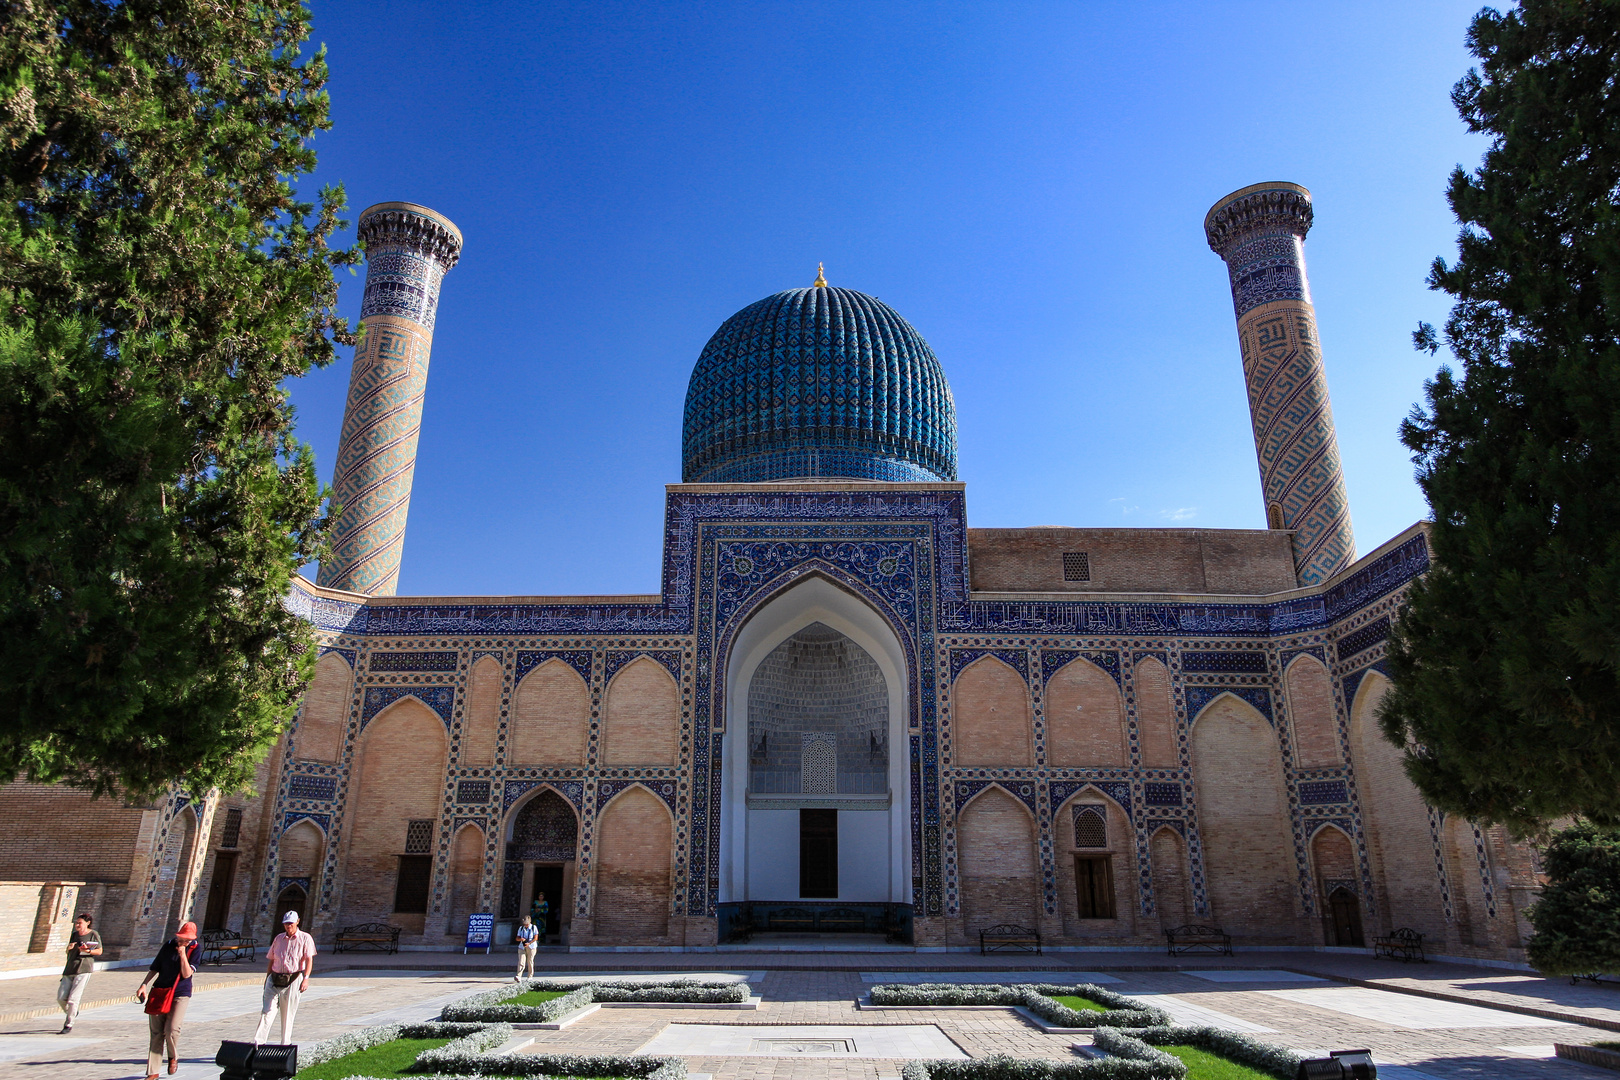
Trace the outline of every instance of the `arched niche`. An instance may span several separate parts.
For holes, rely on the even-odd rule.
[[[484,862],[484,837],[482,829],[471,823],[465,823],[454,832],[450,847],[448,920],[446,935],[453,938],[460,937],[464,939],[469,915],[477,910]]]
[[[797,582],[758,607],[736,633],[726,657],[722,797],[720,902],[798,900],[802,809],[836,811],[838,898],[847,902],[911,902],[908,760],[909,671],[899,638],[884,617],[869,604],[817,572]],[[774,802],[767,794],[750,795],[749,698],[754,676],[774,650],[816,623],[847,639],[878,668],[886,694],[886,791],[798,795]]]
[[[1320,660],[1310,654],[1300,654],[1290,663],[1285,674],[1289,711],[1293,721],[1298,768],[1330,767],[1342,764],[1331,681],[1327,669]]]
[[[968,664],[955,679],[951,693],[951,723],[953,754],[956,764],[964,766],[1024,767],[1033,765],[1033,732],[1028,685],[1017,671],[998,657],[985,655]]]
[[[1134,832],[1128,815],[1118,801],[1092,785],[1070,795],[1054,812],[1053,823],[1059,907],[1067,934],[1078,937],[1128,936],[1135,932],[1136,888],[1137,871]]]
[[[607,688],[603,713],[601,758],[604,765],[673,765],[677,762],[680,724],[679,687],[667,669],[655,660],[643,655],[633,660],[616,673]]]
[[[980,791],[958,810],[956,829],[957,862],[963,935],[968,942],[977,942],[979,931],[1004,923],[1029,928],[1038,926],[1040,879],[1035,820],[1027,806],[996,783]]]
[[[507,760],[511,764],[546,764],[581,765],[585,763],[590,721],[590,693],[585,681],[573,667],[561,659],[554,657],[537,666],[521,680],[514,694]]]
[[[332,651],[320,659],[302,704],[294,741],[295,760],[337,762],[343,743],[344,724],[354,673],[343,656]]]
[[[1121,695],[1114,678],[1082,656],[1067,663],[1046,680],[1044,696],[1047,760],[1054,767],[1121,767],[1129,764]]]
[[[616,944],[661,944],[668,935],[674,875],[673,819],[665,802],[638,783],[617,794],[605,807],[598,821],[594,869],[595,886],[592,904],[592,924],[595,939]]]
[[[1140,657],[1135,663],[1133,679],[1137,710],[1137,724],[1142,764],[1149,768],[1178,767],[1180,758],[1169,674],[1165,664],[1154,656]]]
[[[1186,844],[1180,833],[1171,825],[1162,825],[1150,838],[1149,846],[1155,903],[1161,931],[1173,929],[1198,921],[1193,918],[1194,910],[1190,887]]]
[[[580,829],[578,813],[573,804],[549,785],[536,789],[510,811],[505,822],[502,885],[499,913],[502,922],[515,921],[525,914],[536,916],[535,901],[543,892],[547,906],[545,932],[548,938],[562,939],[572,921]]]
[[[459,757],[461,765],[484,766],[493,765],[497,738],[501,691],[504,674],[500,661],[492,656],[483,656],[473,665],[468,682],[468,701]]]
[[[1213,920],[1235,937],[1281,944],[1296,941],[1300,933],[1295,856],[1280,749],[1274,728],[1254,706],[1230,693],[1221,693],[1203,708],[1191,725],[1192,760],[1198,819]]]
[[[300,912],[300,927],[308,931],[315,910],[309,900],[317,894],[325,855],[327,838],[323,829],[314,820],[303,818],[289,826],[280,836],[277,847],[277,891],[289,898],[285,905],[279,899],[273,917],[276,927],[288,909]]]
[[[1318,828],[1310,838],[1309,849],[1319,906],[1323,917],[1324,944],[1331,946],[1360,948],[1364,945],[1363,914],[1360,896],[1359,876],[1354,843],[1350,835],[1336,825],[1329,823]]]

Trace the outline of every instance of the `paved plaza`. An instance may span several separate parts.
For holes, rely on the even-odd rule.
[[[692,1072],[726,1080],[887,1080],[912,1057],[978,1057],[993,1053],[1069,1060],[1088,1036],[1044,1031],[1032,1018],[1009,1009],[862,1008],[858,1004],[873,984],[884,982],[1093,982],[1153,1004],[1181,1022],[1214,1024],[1305,1051],[1369,1046],[1390,1080],[1539,1077],[1608,1080],[1608,1072],[1552,1057],[1552,1044],[1620,1040],[1620,987],[1569,984],[1522,973],[1445,963],[1403,965],[1358,955],[1304,952],[1249,953],[1183,963],[1152,953],[982,957],[968,954],[725,952],[704,954],[549,954],[543,964],[556,977],[658,975],[745,979],[763,999],[758,1010],[606,1007],[558,1031],[533,1031],[529,1052],[651,1053],[682,1056]],[[60,1014],[51,1008],[56,979],[47,976],[0,980],[0,1059],[26,1076],[52,1080],[107,1080],[144,1075],[145,1017],[130,997],[141,971],[106,971],[94,976],[76,1032],[59,1037]],[[504,958],[419,953],[385,957],[323,957],[298,1015],[297,1041],[305,1044],[371,1024],[432,1019],[447,1002],[510,981]],[[262,971],[240,966],[202,970],[183,1036],[180,1080],[211,1080],[219,1074],[211,1061],[221,1039],[249,1039],[258,1017]]]

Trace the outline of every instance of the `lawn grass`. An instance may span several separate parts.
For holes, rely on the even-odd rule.
[[[1620,1042],[1598,1042],[1591,1045],[1597,1048],[1614,1051],[1620,1051]]]
[[[359,1076],[384,1080],[409,1076],[408,1070],[419,1054],[427,1050],[441,1047],[452,1040],[445,1038],[400,1038],[298,1071],[296,1080],[343,1080],[348,1077]]]
[[[1276,1080],[1268,1074],[1247,1066],[1236,1063],[1218,1055],[1193,1046],[1181,1045],[1163,1045],[1156,1048],[1181,1059],[1188,1067],[1187,1080]]]
[[[1091,1011],[1104,1012],[1109,1011],[1106,1007],[1086,998],[1074,995],[1055,995],[1051,999],[1071,1009],[1078,1011]]]
[[[564,996],[573,991],[545,991],[531,990],[517,995],[500,1003],[502,1004],[528,1006],[537,1006],[551,1000]]]

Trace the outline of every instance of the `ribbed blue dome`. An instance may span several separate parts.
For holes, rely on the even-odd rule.
[[[879,300],[852,290],[823,286],[783,291],[748,306],[727,320],[706,344],[692,375],[686,400],[683,429],[683,481],[688,482],[750,482],[813,477],[908,481],[956,480],[956,427],[953,401],[940,364],[924,340],[908,322]]]

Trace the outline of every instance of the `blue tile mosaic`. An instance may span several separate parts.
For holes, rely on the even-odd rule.
[[[454,672],[457,668],[460,653],[453,651],[425,652],[372,652],[368,660],[368,669],[373,672]]]
[[[1340,658],[1349,658],[1383,641],[1388,637],[1390,626],[1390,618],[1386,616],[1375,620],[1339,639],[1337,650]]]
[[[1182,786],[1178,783],[1154,782],[1145,782],[1144,787],[1144,803],[1149,806],[1183,806],[1183,797]]]
[[[1231,651],[1189,651],[1182,654],[1182,671],[1190,673],[1245,673],[1264,674],[1268,671],[1265,652]]]
[[[337,782],[336,777],[300,775],[295,774],[290,778],[287,788],[288,799],[295,799],[325,801],[333,799],[336,794]]]
[[[1349,801],[1348,788],[1344,780],[1303,781],[1298,785],[1299,801],[1304,804],[1343,803]]]

